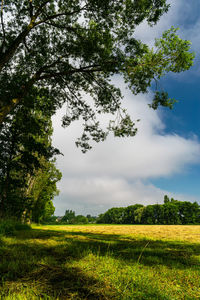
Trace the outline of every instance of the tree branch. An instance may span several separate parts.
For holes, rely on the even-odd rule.
[[[50,70],[46,70],[46,73],[49,73],[47,74],[45,74],[39,77],[38,80],[50,79],[53,78],[61,76],[66,76],[71,75],[75,73],[91,73],[103,71],[102,67],[99,65],[95,65],[97,66],[92,66],[84,67],[76,69],[60,72],[53,72]]]
[[[45,17],[47,18],[42,20],[41,20],[34,24],[36,25],[36,26],[40,24],[45,23],[45,22],[50,20],[55,19],[62,16],[68,16],[79,13],[85,9],[86,5],[84,6],[78,10],[77,10],[70,12],[60,13]],[[36,14],[38,17],[37,13]]]
[[[16,38],[13,42],[8,48],[2,56],[1,54],[0,61],[0,71],[2,70],[6,63],[8,63],[13,56],[18,47],[31,30],[33,26],[31,22]]]
[[[1,23],[3,35],[3,39],[2,48],[5,42],[5,31],[3,17],[3,12],[4,0],[2,0],[1,5]]]
[[[76,29],[72,27],[60,25],[55,23],[44,21],[43,23],[47,24],[47,25],[55,27],[61,29],[67,29],[65,30],[76,32]],[[36,26],[40,24],[43,24],[41,23],[37,23]]]
[[[41,70],[37,71],[32,77],[25,85],[21,87],[21,92],[14,98],[9,101],[8,104],[4,105],[1,107],[0,108],[0,124],[4,121],[6,117],[21,101],[28,93],[30,89],[33,85],[39,78],[41,73]]]
[[[33,14],[33,9],[32,0],[29,0],[29,7],[30,17],[32,20]]]
[[[46,1],[39,6],[38,10],[37,10],[35,15],[38,16],[39,16],[44,6],[49,2],[51,1],[49,0]]]

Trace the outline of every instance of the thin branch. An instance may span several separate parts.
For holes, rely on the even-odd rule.
[[[5,29],[3,19],[3,12],[4,0],[2,0],[1,5],[1,23],[3,35],[3,43],[2,44],[6,43],[5,42]]]
[[[64,29],[70,31],[77,32],[76,28],[71,27],[67,26],[63,26],[55,23],[44,21],[43,23],[47,24],[47,25],[55,27],[60,29]],[[43,24],[39,22],[35,24],[37,25],[36,26],[40,24]]]
[[[30,17],[32,20],[33,14],[33,9],[32,0],[29,0],[29,7]]]
[[[39,69],[39,72],[40,74],[46,71],[47,73],[48,69],[49,69],[55,66],[60,63],[64,63],[61,61],[62,57],[59,57],[59,58],[50,64],[49,65],[45,65]]]
[[[31,22],[16,38],[3,55],[1,55],[0,60],[0,72],[3,67],[4,67],[6,63],[8,63],[13,56],[19,45],[23,42],[25,37],[28,35],[32,28],[33,28]]]
[[[43,20],[41,20],[35,23],[35,26],[40,25],[38,24],[45,23],[47,21],[58,18],[58,17],[65,16],[71,16],[71,15],[79,13],[85,9],[86,5],[84,6],[78,10],[77,10],[70,12],[60,13],[45,17],[47,18]],[[38,16],[37,12],[36,15]]]
[[[75,73],[90,73],[103,71],[100,65],[96,65],[92,66],[89,66],[76,69],[68,70],[69,71],[57,72],[51,72],[51,70],[48,70],[44,71],[49,73],[47,74],[45,74],[39,77],[38,80],[41,80],[54,78],[60,76],[64,76],[71,75]]]
[[[35,15],[38,16],[39,16],[42,11],[43,7],[49,2],[51,1],[49,0],[46,1],[39,6],[38,10],[37,10]]]
[[[40,76],[41,72],[41,70],[37,71],[32,77],[25,85],[21,87],[20,92],[17,96],[16,94],[16,98],[11,99],[9,103],[7,105],[0,107],[0,124],[1,124],[9,113],[17,106],[28,93],[30,89],[33,85],[36,81],[37,82]]]
[[[32,52],[31,51],[28,46],[26,42],[26,38],[24,38],[24,42],[23,40],[26,50],[27,49],[28,52]]]

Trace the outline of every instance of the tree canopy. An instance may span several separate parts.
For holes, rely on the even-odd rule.
[[[140,204],[137,204],[126,207],[112,208],[107,211],[103,214],[99,215],[97,219],[97,223],[114,224],[200,224],[200,207],[197,202],[192,203],[187,201],[182,201],[174,200],[173,198],[169,199],[170,198],[165,194],[164,200],[164,204],[157,204],[144,206]]]
[[[105,140],[107,133],[99,127],[97,114],[104,113],[117,114],[116,121],[112,121],[107,129],[114,131],[115,136],[135,135],[136,131],[135,123],[121,106],[121,91],[110,83],[111,75],[118,74],[122,75],[134,94],[147,91],[153,80],[157,81],[167,72],[179,72],[189,69],[195,56],[189,52],[190,43],[179,38],[176,33],[176,29],[172,28],[163,34],[162,38],[156,41],[155,49],[151,49],[133,36],[135,28],[145,20],[151,25],[155,24],[163,14],[167,12],[169,7],[165,0],[27,0],[1,0],[0,61],[0,123],[2,123],[11,111],[20,104],[32,101],[36,87],[39,94],[45,89],[45,96],[53,102],[54,110],[65,102],[67,103],[67,112],[63,119],[63,125],[67,126],[81,117],[83,121],[83,133],[77,143],[84,151],[90,148],[88,141],[90,137],[95,141]],[[151,105],[155,110],[160,104],[171,107],[174,99],[168,99],[167,92],[157,90]],[[84,97],[85,93],[90,95],[94,101],[94,105],[87,102]]]

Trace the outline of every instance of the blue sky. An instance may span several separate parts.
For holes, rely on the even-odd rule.
[[[114,83],[121,88],[124,95],[123,107],[127,107],[132,119],[141,119],[138,127],[139,131],[136,137],[125,139],[116,139],[111,136],[103,143],[95,144],[92,150],[86,154],[82,154],[80,150],[76,148],[74,143],[81,133],[81,124],[77,122],[67,129],[61,128],[61,119],[65,111],[64,106],[53,119],[54,131],[53,142],[63,153],[65,157],[59,157],[57,165],[63,174],[63,178],[59,184],[60,195],[55,198],[56,215],[63,215],[66,209],[74,209],[76,213],[97,215],[112,207],[126,206],[137,203],[147,204],[156,203],[162,203],[164,194],[166,194],[179,200],[196,201],[200,202],[199,180],[200,176],[200,123],[199,119],[200,103],[200,2],[196,0],[177,0],[171,1],[171,9],[154,28],[149,28],[145,22],[136,30],[135,35],[151,47],[155,38],[161,36],[162,32],[172,26],[180,28],[179,35],[183,38],[192,41],[192,48],[196,53],[195,65],[191,70],[183,74],[174,75],[170,74],[162,80],[161,84],[168,92],[170,97],[175,98],[179,101],[175,105],[173,110],[161,109],[154,111],[148,107],[152,97],[151,91],[146,95],[133,96],[130,92],[126,90],[122,78],[113,78]],[[108,119],[104,117],[101,122],[106,123]]]
[[[163,120],[166,126],[165,131],[167,133],[173,132],[179,135],[187,137],[194,136],[198,140],[200,140],[200,119],[199,115],[200,111],[200,78],[197,69],[199,61],[197,53],[197,58],[195,61],[194,67],[191,70],[184,74],[184,77],[182,81],[169,78],[163,79],[163,84],[167,90],[170,97],[173,97],[179,101],[175,105],[173,110],[163,112]],[[195,196],[200,203],[200,165],[199,163],[185,166],[185,170],[180,174],[173,175],[168,178],[159,178],[151,181],[154,184],[161,189],[165,189],[173,193],[182,193]]]

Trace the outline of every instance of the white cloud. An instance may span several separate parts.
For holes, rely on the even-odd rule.
[[[57,205],[56,214],[59,215],[63,215],[66,209],[72,209],[78,214],[85,214],[98,215],[105,212],[108,209],[112,207],[124,207],[138,203],[141,204],[146,205],[158,203],[163,203],[163,199],[165,194],[176,199],[191,201],[196,201],[194,197],[170,193],[168,191],[162,190],[150,184],[137,180],[129,182],[122,178],[110,177],[97,177],[93,178],[66,178],[64,182],[59,185],[62,190],[62,196],[56,198],[54,204]]]
[[[138,125],[138,134],[134,137],[121,139],[110,136],[104,143],[95,144],[93,149],[84,155],[75,147],[74,142],[81,132],[81,123],[77,123],[67,129],[60,128],[60,124],[54,122],[54,142],[65,156],[59,158],[58,166],[63,169],[64,176],[69,176],[69,174],[76,176],[81,176],[85,175],[92,176],[122,176],[128,178],[144,179],[153,177],[166,176],[182,172],[185,165],[189,163],[196,163],[199,159],[200,147],[198,141],[194,139],[186,139],[174,134],[163,134],[164,125],[160,119],[158,111],[154,111],[148,108],[148,96],[133,96],[127,92],[124,103],[133,119],[142,118]],[[62,115],[63,109],[57,116]]]
[[[64,108],[53,118],[54,130],[53,142],[64,153],[64,157],[58,157],[58,168],[63,172],[63,178],[59,185],[61,191],[60,196],[55,199],[56,213],[62,215],[66,209],[73,209],[78,213],[82,213],[99,214],[114,206],[125,206],[137,203],[148,204],[162,201],[164,195],[167,194],[171,197],[183,200],[197,200],[189,196],[173,194],[158,188],[148,182],[153,178],[172,176],[179,173],[185,172],[187,166],[195,163],[199,163],[200,159],[200,145],[198,141],[195,137],[187,138],[182,137],[173,133],[165,134],[165,125],[162,120],[162,116],[159,111],[152,111],[147,105],[150,101],[151,95],[141,95],[135,96],[124,90],[124,85],[120,78],[115,78],[115,84],[122,89],[125,96],[123,106],[127,108],[133,120],[142,119],[138,124],[139,131],[135,138],[119,139],[110,136],[104,143],[96,144],[93,149],[86,154],[82,154],[80,150],[75,147],[74,143],[77,137],[81,136],[81,129],[80,122],[75,123],[67,129],[62,129],[60,121],[64,113]],[[168,14],[162,17],[161,20],[156,27],[148,28],[145,22],[136,30],[136,37],[141,39],[150,45],[153,45],[154,38],[160,36],[163,31],[174,25],[175,27],[180,26],[181,30],[181,37],[193,40],[193,48],[199,48],[199,37],[200,19],[196,18],[196,27],[188,26],[183,26],[183,19],[187,15],[190,19],[194,11],[188,1],[182,0],[171,1],[171,8]],[[106,123],[107,116],[101,120]]]
[[[183,172],[188,164],[196,163],[200,161],[200,146],[197,140],[193,138],[187,139],[177,135],[164,133],[164,127],[159,111],[155,111],[149,108],[147,104],[150,96],[145,95],[133,96],[131,93],[123,91],[125,95],[124,106],[128,108],[130,114],[133,119],[142,118],[138,125],[139,131],[135,137],[131,138],[118,139],[111,136],[103,143],[95,144],[93,149],[86,154],[82,154],[80,150],[76,148],[74,143],[76,139],[81,133],[81,124],[77,122],[67,129],[62,128],[59,121],[64,112],[63,108],[54,118],[54,144],[66,155],[58,158],[58,168],[63,172],[63,178],[60,184],[61,194],[55,202],[56,207],[58,208],[57,213],[69,208],[81,213],[93,213],[98,214],[113,206],[124,206],[139,202],[145,204],[158,202],[162,200],[167,191],[162,191],[151,185],[146,184],[145,181],[162,176],[171,176]]]
[[[180,20],[185,11],[185,5],[183,4],[184,0],[172,0],[167,2],[170,4],[170,8],[167,14],[163,15],[159,21],[156,25],[152,27],[148,26],[147,22],[145,21],[135,29],[135,37],[141,40],[145,43],[146,43],[150,46],[153,47],[155,38],[157,38],[161,36],[163,32],[163,31],[168,30],[171,26],[178,27],[180,26]],[[186,5],[187,7],[187,2]]]
[[[195,50],[199,50],[200,34],[199,28],[200,24],[199,13],[200,5],[199,1],[193,0],[189,1],[185,0],[171,0],[167,2],[170,4],[170,8],[167,14],[163,15],[159,21],[156,25],[152,27],[148,26],[147,22],[145,21],[137,27],[135,32],[135,36],[151,46],[153,46],[155,38],[157,38],[162,35],[163,31],[168,30],[172,26],[181,28],[179,32],[182,38],[188,39],[192,41],[194,51]]]

